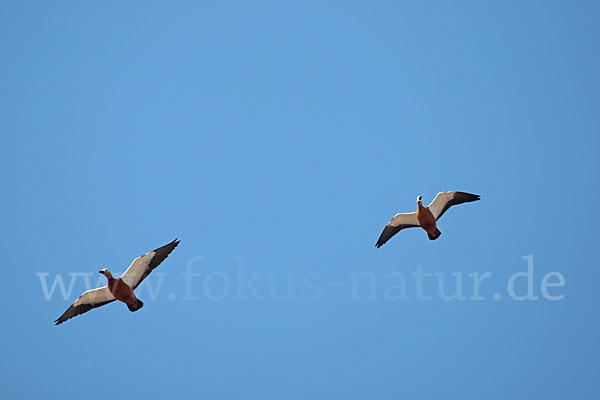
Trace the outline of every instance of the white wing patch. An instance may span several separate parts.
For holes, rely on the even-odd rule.
[[[392,219],[386,226],[380,236],[375,246],[378,248],[384,244],[392,237],[401,230],[406,228],[417,227],[419,226],[418,219],[417,221],[416,213],[400,213],[395,215]]]
[[[474,194],[463,192],[441,192],[437,195],[433,201],[428,207],[437,221],[450,207],[468,202],[472,202],[480,200],[480,196]]]
[[[114,300],[116,299],[112,294],[107,286],[105,286],[100,288],[89,290],[83,293],[73,304],[74,307],[84,304],[88,304],[92,305]]]
[[[148,253],[135,259],[122,276],[122,280],[133,289],[139,283],[147,268],[150,262],[156,253],[152,251]]]
[[[428,207],[431,212],[436,220],[439,218],[443,211],[446,206],[452,199],[454,192],[441,192],[436,195],[436,197]]]
[[[415,212],[411,213],[399,213],[395,215],[389,223],[390,226],[396,227],[400,225],[412,225],[419,226],[419,224]]]

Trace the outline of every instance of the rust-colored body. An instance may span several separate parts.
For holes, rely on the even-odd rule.
[[[113,278],[111,273],[107,271],[102,273],[108,278],[108,287],[110,291],[116,299],[126,304],[131,308],[136,309],[141,308],[132,288],[120,278]]]
[[[135,305],[137,301],[136,297],[133,291],[130,286],[123,282],[121,278],[117,278],[115,279],[110,279],[108,283],[109,289],[116,299],[128,305]]]
[[[436,220],[429,208],[422,205],[422,201],[418,200],[418,208],[416,212],[416,216],[418,221],[420,225],[432,238],[436,238],[439,236],[437,232]]]
[[[416,212],[406,213],[397,213],[385,227],[375,245],[378,249],[384,244],[393,236],[403,229],[420,227],[427,233],[429,240],[435,240],[439,238],[442,233],[437,227],[437,222],[450,207],[461,204],[480,200],[480,196],[470,193],[454,191],[454,192],[439,192],[429,206],[423,206],[422,200],[422,196],[417,196],[417,203],[418,207]]]
[[[134,291],[148,275],[164,261],[180,242],[177,238],[171,242],[165,245],[134,259],[134,260],[121,277],[115,279],[107,268],[102,268],[98,272],[106,277],[108,281],[107,285],[99,288],[88,290],[81,295],[59,318],[54,321],[57,326],[76,316],[113,302],[117,300],[127,305],[129,311],[134,312],[140,310],[144,305],[142,301],[136,297]]]

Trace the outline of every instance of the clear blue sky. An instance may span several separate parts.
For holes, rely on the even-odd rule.
[[[0,6],[0,135],[2,302],[0,398],[104,399],[113,390],[131,398],[248,399],[532,399],[599,398],[598,215],[591,204],[598,198],[600,97],[599,4],[591,1],[413,2],[372,1],[244,2],[57,2],[1,1]],[[79,277],[66,301],[57,289],[46,301],[39,273],[46,273],[49,285],[59,275],[69,284],[69,273],[90,273],[95,288],[102,266],[121,273],[132,259],[177,237],[182,243],[146,282],[160,289],[153,301],[146,285],[137,290],[146,307],[131,314],[123,304],[111,304],[55,327],[53,322],[86,288]],[[419,230],[402,231],[380,250],[373,247],[382,229],[394,213],[414,211],[419,193],[427,203],[443,189],[480,193],[483,201],[453,208],[440,221],[441,238],[432,242]],[[437,295],[436,277],[423,284],[431,301],[417,300],[412,275],[419,268],[428,273],[445,273],[447,292],[452,293],[454,274],[462,274],[465,296],[473,295],[469,273],[492,274],[480,287],[484,300],[444,300]],[[506,286],[511,275],[527,270],[526,255],[534,256],[533,301],[509,299]],[[544,275],[558,271],[566,285],[549,289],[563,300],[549,301],[539,291]],[[385,298],[393,274],[405,276],[407,301]],[[183,274],[189,266],[194,273],[189,290]],[[515,290],[522,295],[528,286],[521,276]],[[367,274],[353,287],[355,274]]]

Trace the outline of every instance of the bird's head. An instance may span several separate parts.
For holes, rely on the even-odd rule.
[[[104,275],[105,276],[109,279],[111,279],[113,278],[112,275],[108,269],[104,268],[100,270],[99,273]]]
[[[422,205],[422,197],[420,194],[417,198],[417,201],[418,205]]]

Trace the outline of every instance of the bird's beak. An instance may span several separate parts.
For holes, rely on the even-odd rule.
[[[103,274],[103,271],[97,271],[101,274]]]

